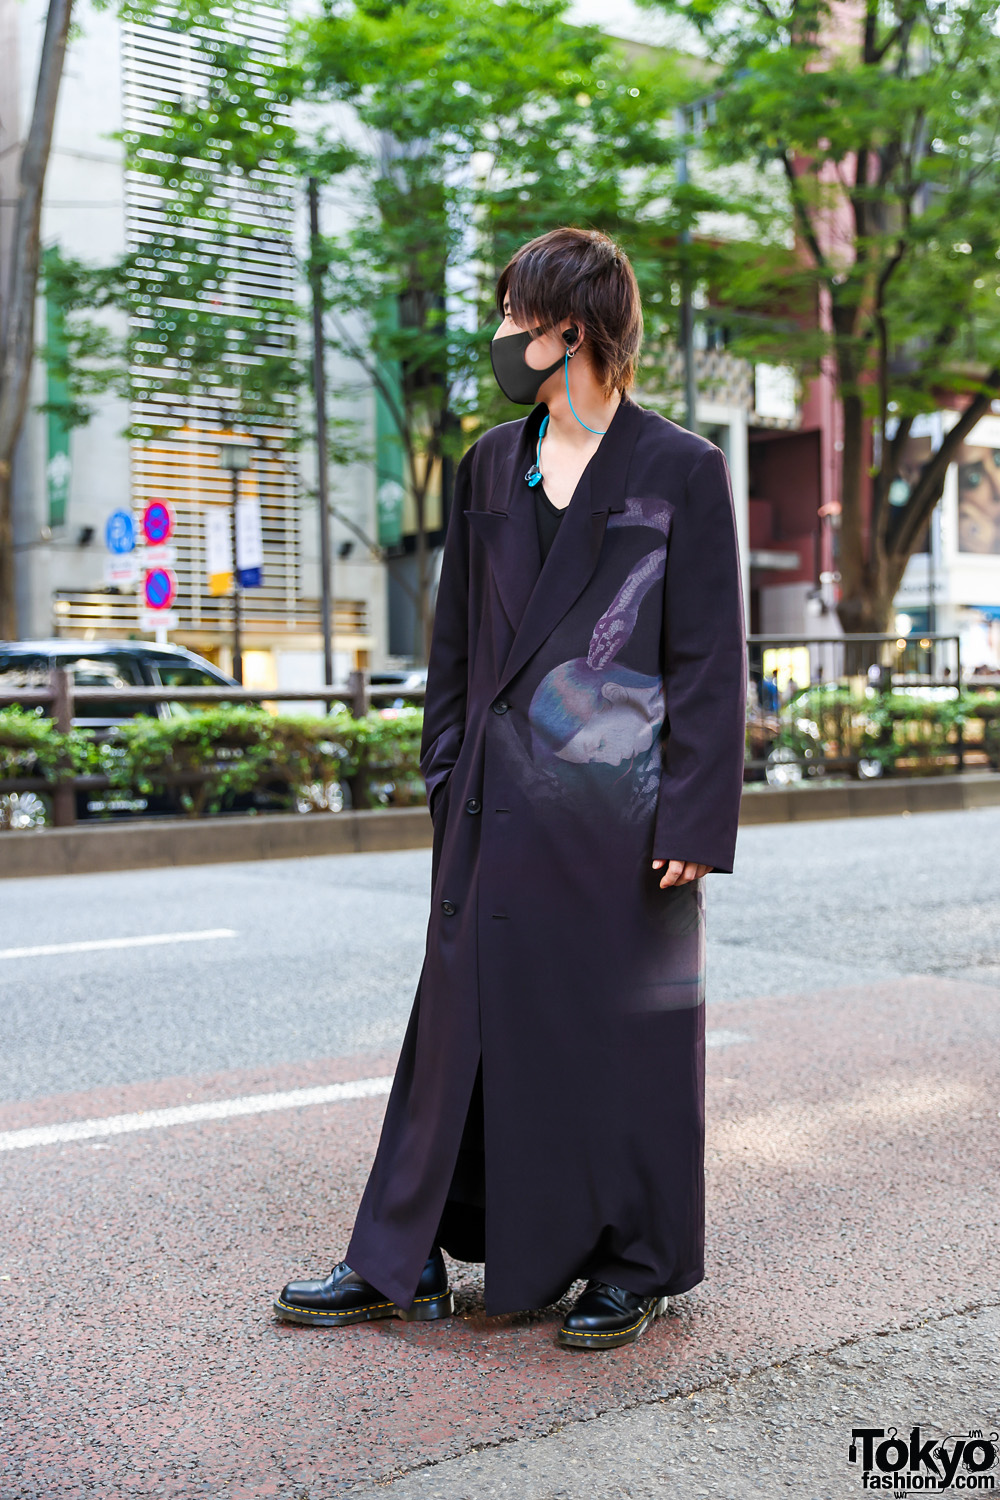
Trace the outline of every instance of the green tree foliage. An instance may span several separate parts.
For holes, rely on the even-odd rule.
[[[226,420],[243,413],[279,418],[304,391],[309,372],[291,337],[296,289],[270,303],[239,301],[231,285],[232,249],[243,245],[266,257],[270,228],[257,202],[245,215],[241,183],[262,187],[275,206],[273,234],[288,233],[288,194],[312,175],[327,185],[325,207],[338,221],[301,270],[300,290],[319,261],[328,339],[380,393],[391,418],[416,519],[418,635],[427,643],[430,567],[427,540],[433,498],[448,487],[448,469],[477,430],[515,415],[496,390],[487,364],[496,274],[518,243],[563,222],[605,229],[620,240],[636,265],[647,309],[647,358],[642,377],[643,398],[670,412],[675,395],[660,376],[663,339],[672,327],[686,252],[678,233],[695,208],[716,205],[704,188],[675,203],[671,111],[693,86],[689,64],[662,52],[623,49],[594,28],[570,26],[561,0],[413,0],[392,7],[375,0],[341,0],[294,27],[289,51],[261,58],[214,12],[192,1],[171,22],[192,36],[208,69],[190,98],[165,99],[145,134],[125,137],[131,168],[154,176],[167,194],[168,229],[111,268],[92,270],[50,253],[49,283],[66,308],[69,343],[60,369],[69,379],[68,420],[85,417],[90,397],[110,384],[138,404],[137,434],[153,436],[150,411],[169,421],[169,395],[196,397]],[[367,457],[362,439],[333,420],[332,459]],[[117,348],[96,307],[127,312],[129,333]]]
[[[844,416],[840,533],[841,621],[848,631],[888,630],[893,596],[936,502],[957,447],[1000,392],[1000,96],[1000,41],[995,0],[867,0],[853,8],[817,0],[646,0],[650,8],[688,18],[719,71],[714,83],[714,115],[696,140],[706,164],[715,168],[750,163],[783,176],[795,249],[776,240],[720,246],[713,274],[713,300],[737,334],[736,349],[797,363],[810,374],[826,359],[836,381]],[[924,466],[902,507],[888,501],[914,417],[958,396],[963,416]]]
[[[680,220],[671,195],[674,175],[671,109],[693,84],[676,56],[623,48],[592,27],[569,26],[563,0],[412,0],[397,6],[377,0],[343,0],[302,26],[298,42],[306,99],[344,107],[318,144],[341,159],[333,180],[352,222],[341,233],[327,235],[322,248],[331,342],[365,372],[390,410],[415,513],[421,628],[426,636],[429,561],[425,535],[442,462],[457,457],[476,431],[519,414],[497,394],[489,369],[488,345],[498,321],[492,302],[496,275],[518,244],[563,222],[601,229],[617,237],[634,261],[647,302],[647,361],[643,377],[644,398],[669,410],[673,396],[658,373],[664,333],[672,328],[682,253],[677,243]]]

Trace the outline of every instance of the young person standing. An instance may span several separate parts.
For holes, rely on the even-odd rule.
[[[732,870],[742,783],[746,686],[744,618],[733,502],[725,459],[718,447],[637,404],[630,396],[643,331],[639,293],[629,260],[605,234],[562,227],[522,246],[499,277],[492,365],[503,392],[531,413],[485,433],[458,465],[429,664],[421,761],[434,825],[431,911],[424,964],[375,1160],[345,1257],[326,1280],[288,1283],[274,1305],[280,1318],[337,1327],[377,1317],[438,1318],[453,1310],[442,1253],[486,1264],[486,1312],[502,1313],[552,1304],[579,1278],[587,1283],[556,1334],[566,1346],[603,1350],[636,1340],[672,1297],[703,1279],[705,875]]]

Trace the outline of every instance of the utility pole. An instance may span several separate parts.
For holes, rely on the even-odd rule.
[[[315,177],[309,177],[308,184],[310,262],[309,278],[312,296],[313,380],[317,458],[317,487],[320,533],[321,595],[321,619],[324,655],[324,683],[328,685],[333,683],[333,569],[331,548],[328,479],[327,424],[323,317],[324,308],[323,272],[320,260],[320,242],[318,186]],[[328,701],[325,708],[329,714],[331,706]]]
[[[243,685],[242,643],[241,638],[242,623],[241,618],[242,595],[239,575],[238,554],[237,518],[239,496],[239,469],[235,467],[231,470],[232,498],[232,509],[233,587],[233,643],[232,647],[233,661],[233,676],[239,684]]]
[[[239,473],[251,467],[252,453],[246,443],[227,443],[220,446],[219,464],[221,468],[231,474],[231,506],[233,625],[233,676],[238,683],[243,684],[241,617],[242,594],[240,585],[237,514],[239,499]]]
[[[691,432],[697,432],[696,395],[693,331],[693,312],[689,270],[686,262],[681,271],[680,337],[684,363],[685,408],[685,425]],[[686,146],[678,151],[676,162],[676,183],[679,188],[688,184],[688,163]],[[687,127],[684,108],[676,108],[674,112],[674,127],[682,139]],[[691,240],[690,227],[685,226],[680,233],[680,243],[682,247],[690,246]]]

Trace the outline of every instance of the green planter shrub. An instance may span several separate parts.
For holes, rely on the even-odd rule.
[[[102,766],[113,786],[132,795],[148,795],[173,788],[183,808],[193,816],[211,815],[240,795],[255,794],[319,810],[331,806],[329,787],[346,784],[354,808],[375,807],[386,800],[385,783],[392,783],[395,801],[420,801],[424,793],[418,765],[422,712],[407,709],[388,719],[374,713],[355,721],[344,709],[325,718],[273,715],[262,709],[242,706],[213,708],[168,721],[138,718],[119,727],[102,750]]]

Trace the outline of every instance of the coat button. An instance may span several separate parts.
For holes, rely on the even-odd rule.
[[[502,699],[497,699],[492,706],[494,714],[501,715],[508,713],[509,706],[507,702]]]
[[[441,904],[442,910],[444,914],[450,916],[455,914],[457,909],[456,905],[452,900],[444,899]]]
[[[467,800],[466,807],[466,811],[470,814],[478,814],[481,810],[481,800],[475,797],[473,797]]]

